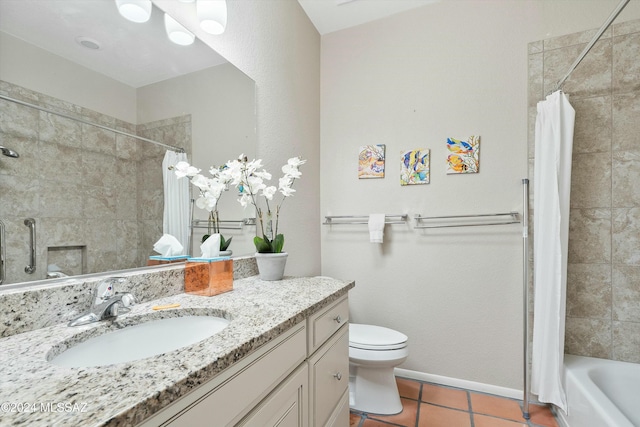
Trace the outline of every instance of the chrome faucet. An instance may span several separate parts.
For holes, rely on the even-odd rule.
[[[100,321],[105,319],[118,317],[116,316],[130,311],[129,306],[134,304],[136,301],[133,295],[129,293],[117,293],[115,288],[117,283],[123,283],[126,279],[122,277],[111,277],[101,280],[95,287],[93,293],[93,302],[88,312],[76,318],[69,322],[69,326],[77,326]]]

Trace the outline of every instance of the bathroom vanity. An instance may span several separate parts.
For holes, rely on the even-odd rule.
[[[66,425],[145,426],[276,426],[347,426],[349,410],[348,389],[348,291],[355,283],[323,277],[307,278],[290,278],[277,282],[264,282],[253,276],[234,281],[234,290],[214,297],[200,297],[181,293],[133,305],[131,312],[120,316],[116,319],[72,328],[65,323],[16,334],[0,340],[2,373],[0,380],[0,403],[5,402],[0,415],[0,426],[19,424],[34,426]],[[227,327],[209,338],[192,345],[152,357],[119,364],[89,367],[63,367],[52,364],[50,360],[66,349],[90,337],[150,320],[191,315],[220,316],[230,321]],[[153,310],[153,306],[177,304],[181,306],[164,310]]]

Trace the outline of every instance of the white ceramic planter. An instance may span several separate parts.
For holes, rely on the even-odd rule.
[[[273,281],[281,280],[283,277],[287,259],[289,253],[283,252],[281,253],[256,253],[255,256],[259,272],[260,280]]]

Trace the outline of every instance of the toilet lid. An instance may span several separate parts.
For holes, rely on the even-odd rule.
[[[407,336],[395,330],[383,327],[371,325],[357,324],[351,323],[349,326],[349,346],[356,348],[368,350],[393,350],[406,347],[408,338]]]

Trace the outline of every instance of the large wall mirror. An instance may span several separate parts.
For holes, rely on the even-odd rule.
[[[154,253],[153,245],[163,234],[163,193],[162,162],[169,145],[185,151],[191,163],[206,173],[212,165],[219,166],[243,153],[251,157],[256,153],[255,82],[196,38],[189,47],[171,43],[164,28],[164,13],[154,6],[148,23],[129,22],[118,13],[115,0],[0,0],[0,146],[4,148],[0,157],[0,280],[3,285],[143,267]],[[252,254],[255,226],[243,225],[243,220],[256,216],[251,210],[241,208],[232,189],[222,195],[218,208],[221,220],[229,222],[221,234],[234,239],[230,247],[234,255]],[[189,253],[199,257],[199,243],[207,227],[194,228]],[[206,222],[207,212],[193,206],[193,220]]]

